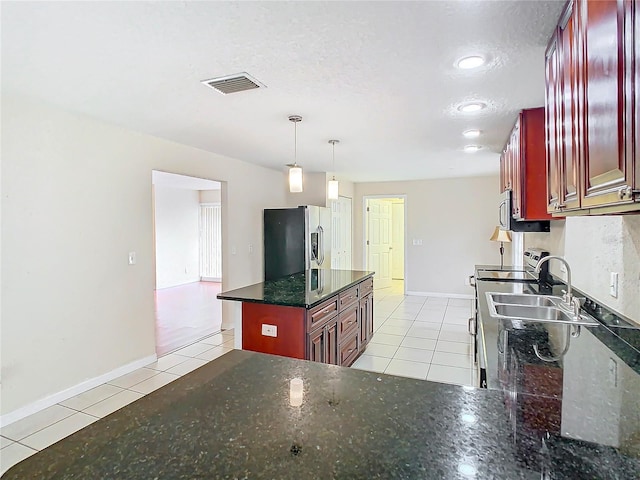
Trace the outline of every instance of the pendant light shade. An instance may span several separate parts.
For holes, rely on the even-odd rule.
[[[302,122],[302,117],[298,115],[291,115],[288,120],[294,123],[294,164],[288,164],[289,168],[289,191],[292,193],[299,193],[303,191],[303,178],[302,167],[297,164],[297,123]]]
[[[339,182],[334,178],[328,182],[327,193],[327,198],[333,200],[337,200],[339,196]]]
[[[329,181],[327,187],[327,198],[333,200],[337,200],[339,196],[339,183],[336,179],[334,173],[332,180]],[[332,159],[333,157],[333,167],[332,169],[335,173],[335,144],[340,142],[337,140],[329,140],[328,143],[332,144],[333,152]]]
[[[289,173],[289,189],[291,193],[298,193],[303,191],[303,186],[302,179],[303,181],[302,172],[302,168],[295,164],[290,166]]]

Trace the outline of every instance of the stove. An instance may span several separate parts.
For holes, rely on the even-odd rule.
[[[548,279],[548,263],[544,263],[541,268],[540,274],[535,273],[535,268],[540,259],[549,255],[549,252],[544,250],[532,248],[524,252],[524,265],[522,268],[514,267],[481,267],[476,270],[476,279],[480,280],[499,281],[536,282]]]

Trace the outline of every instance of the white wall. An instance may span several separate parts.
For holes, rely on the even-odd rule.
[[[221,190],[217,189],[218,190],[199,190],[199,203],[214,203],[221,204]]]
[[[266,205],[285,206],[282,173],[107,124],[2,92],[2,258],[1,313],[2,415],[42,398],[155,353],[153,296],[154,282],[151,175],[153,169],[221,181],[223,206],[223,288],[228,289],[262,281],[262,208]],[[223,302],[223,326],[237,316],[238,306]],[[127,265],[128,251],[137,251],[137,266]],[[255,246],[251,255],[246,247],[249,243]],[[237,255],[230,255],[232,245],[237,247]]]
[[[569,217],[562,223],[553,222],[551,234],[525,234],[525,243],[534,243],[547,247],[552,254],[565,256],[572,269],[572,282],[576,287],[600,302],[626,316],[636,323],[640,324],[640,215],[613,215],[611,216]],[[609,295],[610,272],[617,272],[619,276],[619,293],[617,299]],[[559,262],[552,261],[552,272],[566,279],[566,275],[559,272]]]
[[[354,199],[354,269],[364,268],[363,253],[363,197],[370,195],[406,195],[406,222],[407,234],[405,288],[407,292],[467,295],[473,295],[471,287],[465,285],[465,279],[473,273],[475,264],[499,264],[498,244],[488,241],[497,223],[497,204],[498,176],[457,178],[403,182],[356,183]],[[423,245],[412,246],[412,239],[422,239]]]
[[[199,281],[199,221],[200,195],[198,191],[156,185],[154,189],[155,208],[156,258],[156,288],[160,289]]]
[[[285,191],[287,198],[287,206],[292,207],[296,207],[302,205],[314,205],[324,207],[328,205],[326,196],[327,176],[325,173],[311,173],[303,172],[303,192],[295,193],[290,193],[288,189],[288,171],[284,177]]]

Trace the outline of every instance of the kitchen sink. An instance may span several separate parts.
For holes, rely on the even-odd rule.
[[[508,294],[493,292],[487,292],[487,297],[490,315],[495,318],[506,319],[516,319],[521,321],[558,323],[591,326],[596,326],[600,324],[597,321],[589,316],[581,313],[578,318],[574,318],[572,313],[560,307],[563,298],[552,296],[538,295]]]
[[[500,304],[517,305],[540,306],[549,307],[556,306],[556,304],[549,296],[520,294],[492,294],[493,303]]]

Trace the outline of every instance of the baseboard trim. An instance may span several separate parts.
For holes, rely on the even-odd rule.
[[[104,374],[82,382],[76,385],[26,405],[13,411],[0,416],[0,427],[4,427],[35,413],[96,387],[121,376],[127,374],[152,363],[157,360],[157,355],[153,354],[122,366]]]
[[[420,296],[431,297],[450,298],[465,299],[475,299],[474,295],[468,294],[441,293],[439,292],[428,292],[410,291],[406,291],[406,295]]]

